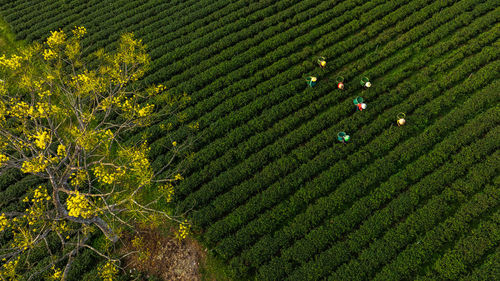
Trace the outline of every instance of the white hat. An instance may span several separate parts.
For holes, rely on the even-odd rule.
[[[371,87],[371,83],[370,82],[366,82],[365,85],[367,88]]]
[[[361,105],[362,109],[366,109],[367,105],[365,103],[361,103]]]

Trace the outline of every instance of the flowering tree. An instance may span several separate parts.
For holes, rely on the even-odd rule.
[[[82,58],[82,38],[86,32],[85,27],[76,27],[70,34],[60,31],[52,32],[44,44],[34,44],[9,57],[0,55],[0,166],[3,171],[13,168],[46,179],[46,184],[38,186],[23,199],[27,207],[23,212],[0,213],[0,234],[8,232],[12,238],[8,246],[0,249],[0,258],[3,262],[0,272],[1,278],[16,279],[16,267],[23,265],[26,272],[29,264],[22,258],[38,247],[46,247],[47,254],[52,252],[47,241],[50,236],[57,236],[63,253],[54,256],[48,266],[32,274],[39,274],[52,268],[52,278],[64,280],[75,256],[81,248],[88,248],[109,260],[102,268],[101,276],[108,281],[116,272],[116,261],[110,255],[91,246],[88,240],[92,232],[99,230],[112,243],[117,242],[124,227],[133,229],[132,220],[157,216],[162,216],[179,222],[182,229],[186,229],[186,222],[154,208],[154,204],[159,200],[171,201],[174,183],[183,179],[178,172],[167,165],[154,173],[147,157],[149,149],[145,140],[135,143],[120,141],[123,134],[150,124],[154,115],[154,105],[147,103],[147,99],[159,94],[165,95],[170,104],[161,110],[174,114],[176,106],[187,101],[188,97],[170,95],[162,85],[150,87],[144,90],[135,89],[133,84],[147,71],[150,60],[141,41],[134,38],[133,34],[125,34],[121,36],[116,52],[110,54],[100,50],[91,56],[93,68],[88,67]],[[177,143],[172,143],[172,157],[176,157],[180,149]],[[157,179],[157,174],[167,172],[170,176],[165,179]]]

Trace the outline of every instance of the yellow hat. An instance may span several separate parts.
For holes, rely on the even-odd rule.
[[[397,121],[399,125],[404,125],[405,123],[405,119],[401,118],[402,119],[398,119]]]
[[[321,61],[321,66],[325,66],[326,65],[326,61],[322,60],[324,61]]]
[[[311,81],[314,82],[318,79],[315,77],[311,77]]]

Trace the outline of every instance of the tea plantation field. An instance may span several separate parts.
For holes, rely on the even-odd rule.
[[[88,31],[83,43],[88,46],[87,55],[102,47],[112,48],[122,32],[131,31],[147,45],[153,64],[143,83],[163,83],[172,91],[187,92],[192,98],[184,111],[186,123],[200,125],[193,146],[194,159],[184,172],[185,179],[176,189],[177,212],[188,212],[188,218],[200,233],[200,240],[214,256],[228,264],[229,275],[239,280],[498,280],[500,273],[500,21],[500,3],[496,0],[400,0],[394,1],[372,0],[319,1],[305,0],[195,0],[175,1],[147,0],[0,0],[0,15],[11,27],[17,38],[30,42],[44,39],[51,30],[69,30],[76,25],[84,25]],[[172,140],[183,141],[191,132],[174,120],[164,120],[146,129],[154,167],[160,167],[167,159]],[[34,184],[32,178],[13,173],[0,175],[0,210],[13,210],[20,207],[27,187]],[[95,275],[94,256],[84,251],[71,273],[71,280],[92,280]],[[358,96],[363,97],[367,109],[358,112],[352,101]],[[336,140],[341,130],[351,136],[345,145]],[[405,113],[406,124],[398,127],[396,120],[399,113]],[[305,82],[308,76],[317,76],[317,84],[312,88]],[[369,77],[372,86],[365,89],[360,83],[361,77]],[[337,76],[344,76],[345,90],[337,89]],[[319,56],[326,57],[326,68],[320,68],[316,62]],[[159,108],[166,102],[160,98],[154,101]],[[164,129],[170,122],[173,129],[167,135]]]

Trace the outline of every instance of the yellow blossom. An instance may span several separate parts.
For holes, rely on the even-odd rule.
[[[66,153],[66,148],[63,144],[59,144],[57,148],[57,155],[60,157],[64,157]]]
[[[101,277],[103,281],[113,281],[116,276],[118,272],[118,269],[117,269],[115,264],[111,261],[107,261],[104,265],[98,267],[99,272],[99,276]]]
[[[9,159],[10,158],[6,155],[2,153],[0,153],[0,167],[6,163]]]
[[[77,28],[76,25],[72,31],[73,35],[78,39],[82,38],[86,33],[86,28],[82,26],[78,26]]]
[[[22,166],[21,171],[24,173],[36,173],[43,172],[53,159],[46,159],[41,153],[40,155],[22,163]]]
[[[67,208],[69,212],[68,213],[69,216],[78,217],[80,216],[84,218],[88,218],[92,217],[94,212],[92,210],[91,206],[89,202],[85,197],[85,196],[76,191],[75,195],[70,195],[67,200]]]
[[[47,144],[49,143],[51,138],[49,134],[46,131],[42,132],[38,131],[35,136],[34,134],[35,144],[36,146],[41,149],[45,149]]]
[[[51,31],[51,35],[48,37],[46,42],[49,47],[52,48],[61,45],[65,42],[66,37],[65,33],[61,30],[57,31]]]
[[[160,186],[159,189],[161,192],[165,194],[166,198],[166,202],[168,203],[172,201],[174,193],[174,188],[172,184],[171,183],[167,183],[167,184]]]
[[[23,59],[21,56],[13,55],[8,60],[5,55],[1,55],[3,56],[0,56],[0,66],[11,69],[11,70],[15,70],[21,67],[21,60]]]
[[[4,213],[3,212],[0,216],[0,232],[4,231],[9,225],[9,222]]]
[[[174,147],[178,144],[177,143],[176,141],[173,141],[172,144]]]
[[[51,280],[61,280],[62,276],[62,270],[60,268],[56,268],[53,266],[52,265],[52,270],[55,272],[51,275],[50,275],[48,279]]]
[[[177,232],[175,234],[176,238],[180,241],[186,238],[187,236],[190,232],[191,226],[186,219],[185,221],[180,224],[179,223],[179,228]]]
[[[44,49],[43,54],[44,59],[48,61],[49,60],[53,59],[57,57],[57,53],[55,52],[51,49]]]

